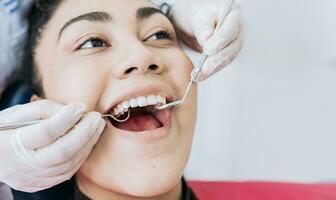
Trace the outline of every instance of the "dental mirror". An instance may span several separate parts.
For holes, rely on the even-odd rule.
[[[116,121],[120,123],[126,122],[130,117],[130,109],[126,112],[128,113],[126,118],[121,120],[111,114],[103,114],[100,116],[105,117],[109,117]]]

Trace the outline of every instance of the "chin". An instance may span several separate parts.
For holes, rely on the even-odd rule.
[[[138,178],[134,177],[132,181],[128,182],[126,179],[127,184],[125,185],[129,186],[125,188],[125,193],[132,196],[143,197],[156,197],[167,193],[173,190],[177,187],[181,180],[182,176],[181,174],[173,174],[177,172],[170,173],[165,170],[162,172],[164,170],[156,172],[148,174],[147,178],[144,179],[142,176]]]
[[[175,155],[167,155],[168,158],[163,160],[157,159],[154,163],[160,163],[154,166],[152,160],[141,162],[131,168],[118,169],[108,163],[104,166],[101,162],[99,167],[93,165],[97,162],[93,161],[85,162],[76,175],[79,179],[85,179],[95,186],[110,192],[120,194],[139,197],[156,197],[167,193],[175,189],[179,184],[181,180],[185,162],[181,160],[174,160]],[[124,167],[125,163],[122,164]]]

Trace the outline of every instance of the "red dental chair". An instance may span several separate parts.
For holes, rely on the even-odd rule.
[[[263,182],[221,182],[193,181],[189,181],[188,184],[193,190],[197,196],[201,200],[336,200],[336,184],[311,184],[289,183]]]

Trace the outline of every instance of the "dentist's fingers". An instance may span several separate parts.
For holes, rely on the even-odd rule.
[[[243,40],[244,34],[245,33],[241,32],[238,38],[228,46],[216,54],[212,56],[208,57],[208,58],[204,64],[200,75],[198,79],[198,81],[202,81],[216,73],[232,62],[238,54],[242,48],[243,46]]]
[[[18,182],[24,183],[24,185],[16,185],[16,188],[24,188],[26,192],[34,192],[49,188],[68,180],[74,175],[86,160],[92,150],[94,146],[100,138],[100,134],[94,134],[90,140],[86,145],[92,148],[84,148],[80,149],[79,153],[74,156],[71,160],[66,163],[46,169],[35,175],[21,175],[18,177],[22,180]],[[99,133],[103,132],[106,122],[101,122],[100,126],[97,128],[96,132]]]
[[[66,180],[68,180],[76,173],[86,160],[92,150],[94,145],[96,144],[100,137],[100,135],[99,134],[95,134],[93,137],[93,138],[87,145],[91,147],[92,148],[87,148],[84,150],[82,150],[84,157],[85,158],[81,160],[78,165],[77,165],[70,170],[65,173],[54,177],[50,177],[49,179],[46,179],[44,183],[40,183],[47,187],[51,187],[56,184],[58,184]],[[101,126],[97,129],[97,132],[103,132],[105,125],[103,122]]]
[[[101,121],[99,126],[89,141],[84,145],[87,148],[81,148],[71,159],[66,162],[59,165],[53,166],[44,170],[45,171],[36,174],[39,178],[40,180],[40,177],[53,177],[63,175],[67,173],[78,166],[81,163],[86,160],[92,149],[99,139],[101,134],[103,131],[105,127],[106,123],[105,121]]]
[[[53,176],[49,176],[48,178],[44,178],[42,181],[40,177],[39,176],[36,180],[30,179],[25,182],[30,184],[24,186],[24,189],[25,188],[31,192],[39,191],[40,190],[49,188],[59,184],[67,180],[71,179],[83,164],[87,158],[90,154],[94,145],[96,144],[100,137],[100,134],[94,134],[91,139],[86,145],[92,147],[90,148],[85,148],[81,149],[79,154],[83,155],[83,159],[77,159],[77,164],[64,171],[63,173],[56,174]],[[95,131],[98,133],[103,132],[106,123],[101,123],[101,126]],[[38,181],[34,181],[37,180],[38,178]],[[75,155],[74,158],[76,157]]]
[[[242,25],[241,24],[241,11],[239,5],[236,4],[235,6],[224,20],[222,25],[220,27],[216,27],[216,30],[212,36],[205,42],[203,47],[204,51],[207,55],[213,55],[225,48],[227,46],[235,40],[236,40],[240,33]],[[217,24],[221,23],[221,21],[217,21]],[[223,20],[221,19],[216,19],[219,20]]]
[[[191,29],[193,32],[200,46],[204,46],[205,43],[213,33],[216,21],[216,13],[215,9],[213,12],[204,11],[200,10],[202,11],[197,12],[194,17],[191,24]]]
[[[91,112],[78,123],[69,133],[64,136],[60,138],[54,143],[46,147],[37,150],[34,155],[35,159],[39,161],[39,163],[43,165],[42,167],[49,167],[54,165],[58,165],[67,161],[75,155],[80,149],[85,148],[90,149],[93,147],[85,145],[91,138],[95,134],[101,135],[101,132],[96,132],[97,128],[103,125],[105,126],[106,122],[101,118],[101,114],[97,112]]]
[[[38,101],[26,104],[20,105],[15,106],[4,110],[0,112],[0,123],[14,123],[19,122],[36,120],[48,118],[54,115],[61,110],[64,106],[52,101],[48,100],[41,100],[39,101]]]
[[[73,103],[66,106],[61,109],[57,114],[41,123],[17,129],[15,133],[25,149],[30,150],[37,149],[48,145],[52,143],[65,134],[70,129],[75,125],[82,116],[86,110],[85,104],[81,103]]]

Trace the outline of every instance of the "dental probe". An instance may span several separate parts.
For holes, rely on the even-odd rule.
[[[33,121],[22,122],[12,123],[0,123],[0,131],[15,129],[24,127],[40,123],[46,120],[35,120]],[[110,117],[114,120],[121,123],[127,121],[129,119],[130,115],[130,110],[128,110],[128,113],[126,118],[122,120],[117,119],[116,117],[111,114],[103,114],[100,116],[105,117]]]
[[[197,68],[194,69],[191,73],[191,78],[187,87],[181,100],[178,100],[158,107],[153,111],[159,111],[167,109],[174,107],[178,107],[183,105],[188,94],[190,90],[193,83],[197,83],[201,70],[204,64],[208,58],[209,57],[207,54],[203,54],[201,60],[201,61]],[[222,17],[221,23],[216,27],[221,27],[225,19],[228,15],[232,9],[235,1],[233,0],[231,0]],[[215,32],[219,29],[215,29],[215,31],[213,32]]]

